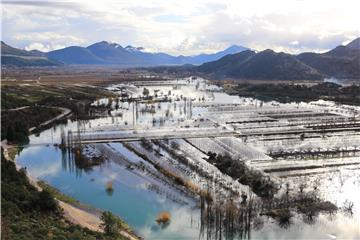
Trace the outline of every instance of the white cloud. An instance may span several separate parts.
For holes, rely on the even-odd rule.
[[[149,50],[163,51],[175,54],[191,54],[215,51],[233,44],[237,44],[260,50],[267,48],[281,49],[291,52],[297,52],[305,50],[326,50],[360,35],[360,16],[358,12],[360,5],[359,0],[346,0],[340,3],[334,0],[282,0],[264,1],[256,0],[248,1],[226,0],[185,0],[181,1],[171,0],[155,0],[143,1],[139,0],[125,1],[104,0],[100,1],[88,0],[79,1],[17,2],[3,1],[3,39],[13,45],[21,48],[38,46],[44,49],[53,49],[57,46],[67,46],[77,44],[85,46],[98,41],[105,40],[117,42],[122,45],[129,45],[142,46]]]
[[[27,51],[34,50],[38,50],[44,52],[46,52],[59,49],[66,47],[65,45],[54,44],[52,43],[44,45],[44,44],[37,42],[35,42],[30,44],[26,46],[25,45],[25,50],[29,50]]]
[[[66,41],[70,43],[75,43],[80,44],[84,43],[85,40],[81,38],[71,35],[65,35],[54,32],[39,32],[35,33],[28,33],[18,34],[13,37],[17,40],[42,41]]]
[[[74,45],[82,45],[86,41],[83,39],[75,36],[69,35],[65,35],[53,32],[40,32],[34,33],[29,32],[17,34],[12,38],[18,41],[23,41],[29,43],[24,46],[25,50],[38,50],[46,52],[63,48],[67,46]]]

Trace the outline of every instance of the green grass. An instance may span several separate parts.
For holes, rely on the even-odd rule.
[[[59,200],[77,207],[81,207],[81,203],[77,200],[71,197],[60,192],[60,191],[43,181],[38,181],[38,184],[42,189],[47,191],[51,193],[52,196]]]

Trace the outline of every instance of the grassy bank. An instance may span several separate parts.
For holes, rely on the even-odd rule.
[[[86,206],[82,204],[77,200],[71,197],[60,192],[60,191],[46,183],[45,181],[38,181],[38,185],[44,190],[49,192],[52,196],[59,200],[72,205],[76,207],[81,207]]]

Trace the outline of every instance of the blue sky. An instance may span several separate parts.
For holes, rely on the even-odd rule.
[[[360,36],[360,1],[354,0],[333,1],[329,0],[253,0],[249,1],[235,0],[150,0],[146,1],[132,0],[124,1],[104,0],[98,1],[88,0],[66,1],[24,1],[6,0],[1,2],[2,8],[2,40],[13,46],[26,49],[38,49],[44,51],[48,51],[72,45],[86,46],[98,41],[104,40],[125,45],[141,46],[150,51],[159,51],[175,54],[196,54],[202,52],[214,52],[225,48],[233,44],[237,44],[258,50],[269,48],[279,51],[294,53],[309,51],[322,52]]]

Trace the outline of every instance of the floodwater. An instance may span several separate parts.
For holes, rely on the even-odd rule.
[[[17,156],[16,161],[19,166],[26,167],[29,174],[34,178],[44,180],[62,192],[77,199],[81,202],[103,210],[109,210],[116,214],[126,221],[138,234],[146,239],[198,239],[207,237],[200,234],[200,212],[197,203],[192,199],[184,198],[186,203],[179,203],[172,200],[167,197],[148,188],[149,184],[162,184],[155,180],[141,175],[110,159],[102,164],[87,170],[79,169],[67,153],[52,145],[60,142],[61,129],[75,131],[80,126],[87,130],[95,129],[102,130],[115,126],[130,127],[133,123],[142,128],[151,127],[171,126],[176,123],[191,124],[191,118],[205,111],[202,107],[194,107],[185,109],[186,101],[161,102],[158,108],[162,110],[154,112],[140,111],[135,121],[131,104],[123,103],[122,115],[113,114],[117,117],[103,117],[85,122],[69,122],[44,131],[37,136],[31,135],[29,146],[25,147]],[[334,214],[320,214],[310,221],[299,215],[293,217],[288,227],[278,225],[276,221],[264,216],[259,218],[260,223],[244,238],[256,239],[360,239],[360,182],[359,169],[352,169],[348,167],[341,167],[334,173],[326,173],[299,179],[291,176],[288,180],[295,186],[300,180],[310,182],[320,178],[321,195],[326,200],[332,201],[340,207],[347,201],[354,202],[353,215],[340,211]],[[172,92],[173,98],[180,98],[182,94],[195,102],[204,102],[209,101],[227,103],[237,103],[256,104],[256,101],[227,95],[221,92],[212,92],[216,87],[211,88],[202,82],[197,87],[195,83],[175,89],[167,86],[161,88],[164,93]],[[120,143],[113,143],[109,145],[133,162],[142,162],[141,158],[126,148]],[[161,211],[168,211],[171,215],[170,225],[160,226],[155,220]],[[111,194],[106,191],[106,184],[111,180],[114,190]],[[177,194],[170,186],[162,186],[165,193]],[[166,116],[167,109],[173,109],[173,116]],[[141,95],[143,87],[139,88],[138,92],[132,93]],[[137,108],[147,108],[146,104],[140,104]],[[147,87],[151,92],[159,87]],[[160,122],[161,117],[166,120]]]

